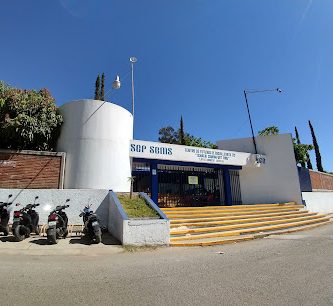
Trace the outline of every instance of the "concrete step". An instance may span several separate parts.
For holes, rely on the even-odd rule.
[[[236,219],[227,217],[222,220],[206,221],[201,221],[204,219],[195,219],[195,222],[187,222],[186,218],[182,223],[172,223],[171,221],[170,227],[171,229],[179,227],[198,227],[213,226],[211,227],[227,224],[237,224],[266,221],[283,220],[291,219],[293,218],[307,216],[313,216],[317,213],[299,212],[284,215],[272,216],[267,217],[254,215],[247,218],[240,216]]]
[[[324,214],[318,214],[304,210],[304,206],[293,203],[284,203],[282,204],[269,204],[226,206],[190,207],[166,208],[162,209],[170,220],[170,242],[172,246],[199,246],[229,243],[254,239],[267,236],[271,234],[291,232],[310,228],[329,223],[332,216]]]
[[[278,212],[269,213],[263,212],[258,212],[258,214],[242,215],[226,214],[225,216],[219,217],[202,217],[188,218],[170,219],[170,223],[176,225],[180,223],[193,222],[206,222],[213,221],[234,220],[240,219],[255,218],[259,218],[284,216],[301,214],[306,213],[308,213],[308,211],[304,210],[300,211],[296,211]]]
[[[282,218],[275,220],[262,221],[256,222],[251,222],[249,223],[246,221],[244,219],[242,223],[229,225],[220,226],[200,227],[183,229],[182,227],[179,229],[175,228],[170,231],[171,236],[188,234],[205,233],[210,233],[230,230],[235,229],[256,228],[268,225],[288,224],[297,222],[302,221],[320,219],[327,216],[325,215],[307,215],[303,216],[300,216],[288,219]]]
[[[218,209],[222,208],[226,209],[233,210],[248,208],[253,208],[260,209],[266,207],[280,207],[293,205],[296,206],[304,206],[299,204],[295,204],[295,202],[286,202],[286,203],[266,204],[254,204],[240,205],[224,206],[220,205],[216,206],[208,206],[188,207],[179,207],[165,208],[161,208],[162,211],[172,211],[183,210],[192,211],[205,209],[209,208],[210,209]]]
[[[170,246],[179,247],[205,246],[220,245],[231,243],[234,243],[251,240],[265,237],[270,235],[274,235],[285,234],[301,231],[312,229],[316,227],[328,224],[333,222],[331,221],[323,221],[317,223],[308,225],[300,226],[282,230],[272,231],[268,231],[264,233],[261,233],[249,235],[235,236],[221,239],[220,237],[214,238],[205,238],[194,240],[188,241],[190,240],[180,240],[175,242],[171,242]]]
[[[259,213],[257,210],[253,210],[249,211],[236,211],[230,212],[226,211],[210,212],[201,213],[203,212],[191,213],[167,213],[166,216],[170,219],[178,219],[182,218],[183,219],[187,218],[189,219],[193,218],[206,217],[215,217],[230,216],[247,215],[251,215],[249,214],[255,215]],[[284,212],[292,212],[299,211],[299,209],[297,208],[286,208],[282,209],[278,209],[280,210],[273,209],[261,210],[260,212],[265,213]]]
[[[173,242],[185,240],[193,240],[205,238],[235,236],[247,234],[259,233],[267,231],[271,231],[278,230],[307,225],[328,221],[330,220],[330,216],[322,215],[318,218],[312,218],[304,220],[291,222],[286,222],[281,224],[261,226],[255,227],[257,226],[251,226],[250,228],[246,228],[235,230],[229,228],[229,230],[224,227],[221,231],[215,232],[211,232],[200,234],[191,234],[187,233],[186,235],[179,235],[176,237],[171,236],[170,241]]]
[[[169,214],[193,214],[210,213],[227,212],[229,213],[247,211],[259,211],[274,210],[279,211],[285,209],[296,209],[294,210],[300,209],[304,207],[303,205],[297,205],[291,204],[293,205],[273,206],[267,206],[259,208],[255,207],[243,207],[236,209],[232,209],[226,206],[221,206],[212,208],[210,207],[204,207],[200,209],[193,210],[181,209],[163,210],[164,213],[168,215]]]

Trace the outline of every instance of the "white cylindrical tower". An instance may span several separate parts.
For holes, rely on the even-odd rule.
[[[133,137],[133,118],[131,113],[125,109],[112,103],[102,101],[86,99],[88,100],[79,100],[68,103],[60,107],[60,111],[64,118],[64,123],[62,127],[61,134],[57,146],[57,151],[66,152],[65,178],[64,183],[65,188],[84,189],[111,189],[117,192],[129,192],[130,188],[131,164],[130,166],[129,147],[130,141]]]

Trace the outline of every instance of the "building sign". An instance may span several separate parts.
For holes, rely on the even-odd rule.
[[[130,141],[130,157],[138,158],[177,161],[224,165],[247,166],[260,166],[265,159],[265,155],[261,155],[257,160],[257,155],[249,153],[222,150],[187,146],[145,141],[135,140]]]
[[[264,155],[258,154],[256,156],[256,163],[259,164],[265,164],[266,162],[266,157]]]
[[[188,184],[193,185],[198,185],[198,176],[188,176]]]

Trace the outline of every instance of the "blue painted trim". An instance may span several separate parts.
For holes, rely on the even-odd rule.
[[[154,203],[158,203],[158,176],[157,163],[153,161],[151,162],[150,163],[151,184],[151,196],[152,200]]]
[[[163,212],[152,200],[146,193],[140,191],[139,196],[145,200],[148,205],[158,213],[161,218],[167,221],[169,221],[169,220],[165,214]]]
[[[143,171],[139,170],[134,170],[136,171],[132,171],[132,175],[135,176],[143,173],[147,174],[145,173],[150,173],[150,171],[148,170],[141,170]]]
[[[225,195],[225,199],[226,205],[232,205],[232,194],[231,185],[230,174],[228,169],[225,169],[223,172],[224,187]]]
[[[114,201],[114,203],[115,203],[120,214],[123,220],[129,220],[129,218],[126,213],[122,206],[122,205],[119,200],[116,194],[111,190],[109,190],[109,193]]]
[[[180,161],[160,160],[149,159],[139,158],[133,158],[134,163],[135,162],[146,162],[158,164],[169,165],[187,166],[194,167],[204,167],[209,168],[224,169],[241,170],[243,166],[225,165],[214,164],[200,163],[186,162]]]
[[[311,179],[309,169],[301,167],[297,167],[298,171],[299,180],[300,184],[301,192],[313,192]]]

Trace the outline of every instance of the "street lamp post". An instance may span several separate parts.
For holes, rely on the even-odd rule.
[[[132,111],[133,121],[134,119],[135,102],[134,99],[134,65],[137,61],[137,58],[135,57],[130,57],[130,59],[129,59],[131,63],[131,77],[132,83],[131,81],[132,85]]]
[[[255,93],[270,92],[276,91],[280,93],[282,92],[282,90],[278,88],[274,89],[270,89],[258,90],[244,90],[244,94],[247,110],[250,124],[252,135],[253,142],[255,151],[255,154],[258,154],[257,147],[254,134],[253,128],[252,121],[250,113],[250,111],[248,103],[247,94]]]

